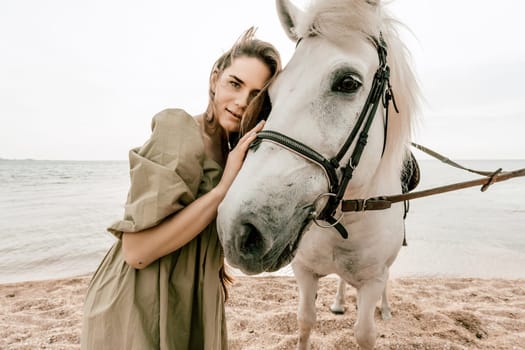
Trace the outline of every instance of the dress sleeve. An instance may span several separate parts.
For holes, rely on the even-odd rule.
[[[157,225],[167,217],[193,202],[199,191],[199,186],[203,177],[203,166],[205,158],[203,140],[197,123],[189,114],[179,109],[167,109],[155,115],[152,121],[152,133],[150,139],[141,147],[133,149],[129,152],[130,172],[130,187],[125,207],[124,218],[116,222],[107,229],[120,239],[123,232],[137,232]]]

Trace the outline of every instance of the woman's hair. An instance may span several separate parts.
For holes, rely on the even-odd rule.
[[[215,73],[218,77],[226,69],[231,66],[234,60],[240,57],[247,57],[259,59],[269,68],[271,74],[269,79],[261,90],[249,103],[245,111],[242,119],[239,133],[236,135],[228,135],[228,147],[233,147],[237,142],[239,137],[254,127],[258,121],[267,118],[271,108],[270,100],[268,94],[268,88],[278,74],[281,70],[281,61],[279,53],[273,45],[267,42],[255,38],[256,29],[252,27],[243,33],[230,49],[220,56],[213,66],[210,75],[209,101],[205,119],[208,130],[216,130],[218,124],[214,114],[213,105],[214,94],[211,82]],[[223,261],[223,265],[220,270],[219,274],[226,301],[228,298],[228,294],[227,285],[233,283],[233,279],[227,272]],[[222,151],[228,152],[227,148]]]
[[[211,129],[215,129],[217,122],[212,109],[214,96],[211,86],[211,81],[215,73],[219,75],[230,66],[235,59],[241,57],[249,57],[261,60],[270,70],[270,78],[258,94],[251,100],[244,113],[241,123],[239,134],[241,136],[255,126],[261,119],[266,119],[271,109],[270,101],[268,95],[268,88],[282,68],[280,56],[276,48],[271,44],[265,41],[255,38],[256,28],[252,27],[243,33],[230,49],[220,56],[213,66],[210,76],[209,99],[209,105],[206,117],[207,124]],[[236,140],[228,140],[231,142],[236,142]]]

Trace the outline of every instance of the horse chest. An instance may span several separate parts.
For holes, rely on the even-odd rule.
[[[345,246],[341,247],[336,244],[337,237],[334,238],[325,231],[319,232],[308,232],[303,238],[294,261],[307,267],[318,274],[323,275],[332,273],[336,273],[341,270],[345,270],[348,274],[358,270],[363,262],[363,257],[360,251],[357,247],[353,247],[346,242]]]

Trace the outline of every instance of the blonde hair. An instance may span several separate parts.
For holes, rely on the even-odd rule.
[[[255,37],[256,27],[250,27],[239,37],[230,49],[220,56],[214,64],[210,74],[209,99],[208,108],[206,112],[206,122],[208,129],[214,131],[217,127],[217,123],[213,109],[214,92],[211,87],[211,81],[214,75],[218,76],[233,63],[236,58],[243,57],[250,57],[258,59],[266,65],[270,71],[270,78],[258,94],[251,100],[244,113],[242,120],[238,137],[241,136],[256,125],[258,121],[267,118],[271,108],[268,92],[268,88],[278,74],[281,70],[281,61],[280,56],[276,48],[271,44]],[[228,140],[233,142],[236,143],[236,140]]]

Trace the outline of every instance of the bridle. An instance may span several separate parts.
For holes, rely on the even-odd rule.
[[[364,199],[343,199],[344,194],[355,169],[358,165],[363,151],[367,143],[368,134],[380,102],[385,110],[383,154],[386,144],[389,104],[392,100],[394,109],[398,112],[390,82],[390,69],[386,60],[387,48],[385,43],[380,33],[379,38],[371,37],[370,39],[376,47],[379,58],[379,66],[374,76],[371,89],[354,127],[343,145],[335,157],[328,159],[308,146],[281,133],[270,130],[263,130],[258,133],[256,141],[251,144],[255,150],[262,141],[269,141],[298,155],[320,166],[324,171],[329,183],[329,192],[320,194],[309,207],[311,208],[309,219],[313,220],[318,226],[327,228],[332,227],[336,228],[343,238],[348,238],[348,232],[341,223],[344,212],[359,212],[371,210],[382,210],[390,208],[392,204],[480,185],[483,193],[494,183],[507,180],[512,178],[525,176],[525,168],[512,171],[502,172],[502,168],[491,172],[468,169],[433,151],[415,143],[411,144],[417,148],[449,165],[485,176],[482,178],[436,187],[421,191],[375,197]],[[346,166],[342,167],[340,163],[359,133],[358,139]],[[326,205],[318,214],[315,209],[317,202],[324,197],[328,197]],[[334,216],[340,203],[342,214],[337,220]],[[336,171],[341,168],[342,178],[338,178]],[[328,225],[319,223],[324,220]]]
[[[375,73],[370,91],[354,127],[335,157],[328,159],[310,147],[279,132],[270,130],[263,130],[258,133],[256,142],[252,145],[255,147],[263,141],[269,141],[291,151],[321,167],[324,171],[329,182],[329,192],[319,195],[311,206],[312,210],[310,217],[316,224],[322,227],[335,227],[343,238],[348,238],[348,233],[341,223],[342,214],[337,220],[334,215],[343,197],[349,182],[353,176],[353,172],[358,165],[367,142],[369,132],[380,102],[386,110],[385,117],[385,130],[383,152],[386,144],[386,127],[388,119],[388,107],[391,99],[397,112],[397,108],[389,80],[390,76],[390,69],[386,61],[387,51],[386,45],[380,33],[379,38],[372,37],[370,38],[377,50],[379,59],[379,66]],[[357,137],[357,142],[346,165],[342,167],[340,163]],[[328,198],[326,205],[319,213],[315,211],[316,203],[324,197]],[[337,171],[340,167],[343,175],[338,179]],[[319,223],[324,220],[328,225]]]

